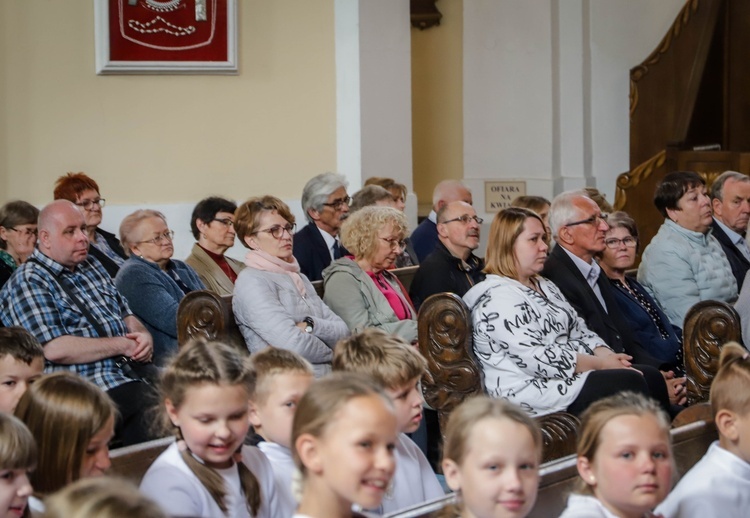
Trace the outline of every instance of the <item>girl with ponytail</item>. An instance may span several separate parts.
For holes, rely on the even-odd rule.
[[[212,518],[233,517],[274,517],[292,515],[293,509],[283,509],[276,495],[272,469],[264,455],[256,448],[242,445],[250,426],[248,403],[255,379],[247,357],[242,357],[237,350],[223,343],[196,341],[184,345],[163,372],[160,386],[164,424],[178,440],[156,459],[142,480],[141,491],[161,505],[169,515]]]

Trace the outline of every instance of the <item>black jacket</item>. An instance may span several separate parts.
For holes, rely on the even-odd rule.
[[[111,277],[114,278],[119,270],[118,264],[97,248],[92,244],[89,245],[89,255],[95,257],[102,265]],[[99,228],[95,232],[102,236],[109,246],[114,252],[125,260],[128,258],[115,234],[103,230]]]
[[[435,249],[420,265],[410,287],[410,296],[415,306],[418,310],[423,301],[433,294],[445,292],[450,292],[462,297],[473,285],[484,280],[485,275],[482,271],[484,264],[484,260],[471,254],[467,261],[469,269],[465,269],[460,259],[452,255],[442,242],[438,241]]]
[[[719,242],[730,264],[732,272],[737,283],[738,293],[741,289],[747,272],[750,268],[750,263],[745,257],[715,220],[712,223],[712,234]]]
[[[322,280],[322,272],[331,262],[331,257],[330,252],[320,231],[314,223],[309,223],[293,235],[293,254],[299,263],[301,272],[311,281]],[[342,255],[347,255],[350,253],[342,247]]]
[[[632,363],[667,368],[666,364],[650,355],[637,340],[631,331],[628,323],[621,313],[611,285],[605,274],[601,272],[598,284],[608,311],[603,308],[596,295],[576,265],[559,243],[552,250],[546,261],[541,274],[555,283],[586,324],[588,328],[600,336],[615,352],[630,354],[633,358]]]

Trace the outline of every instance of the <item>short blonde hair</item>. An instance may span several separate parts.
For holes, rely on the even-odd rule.
[[[264,349],[254,354],[250,358],[250,364],[254,371],[256,376],[254,389],[250,394],[250,399],[257,403],[263,403],[269,395],[270,380],[276,375],[288,373],[302,373],[313,377],[313,369],[310,363],[300,355],[290,350],[269,346]]]
[[[250,198],[239,206],[236,211],[234,225],[236,236],[245,247],[250,248],[245,239],[259,231],[259,224],[261,215],[266,212],[277,212],[284,220],[293,225],[295,224],[295,217],[291,212],[287,204],[278,198],[270,195]]]
[[[45,500],[45,518],[128,518],[136,516],[140,518],[167,518],[167,516],[156,503],[146,497],[128,480],[117,477],[108,476],[82,479],[72,484]]]
[[[387,389],[396,389],[402,387],[412,380],[422,377],[427,369],[427,363],[423,356],[411,345],[399,337],[376,328],[368,328],[362,332],[340,341],[336,345],[332,362],[333,371],[344,371],[368,375]]]
[[[535,212],[529,209],[518,207],[511,207],[498,212],[492,222],[489,235],[484,272],[488,274],[494,274],[516,279],[518,278],[514,247],[519,235],[525,230],[525,222],[530,218],[536,218],[544,229],[544,224],[539,215]]]
[[[35,440],[32,434],[22,421],[12,415],[0,412],[0,469],[7,470],[30,470],[36,467],[37,461],[37,449]]]
[[[344,222],[341,229],[341,244],[358,258],[370,258],[378,246],[378,232],[388,224],[392,224],[394,232],[402,239],[406,236],[408,229],[407,219],[403,213],[395,208],[383,206],[371,206],[365,207],[350,215]]]
[[[652,415],[668,439],[671,458],[671,439],[669,438],[670,422],[669,418],[656,401],[639,393],[625,391],[599,400],[590,405],[582,414],[577,445],[577,456],[586,458],[593,463],[601,441],[601,433],[604,427],[608,422],[617,417],[631,415],[637,416]],[[586,494],[593,494],[593,490],[586,481],[580,479],[575,492]]]
[[[740,415],[746,415],[750,410],[750,353],[736,342],[729,342],[722,347],[719,362],[719,369],[710,387],[710,400],[714,418],[720,410],[725,409]]]
[[[137,244],[139,237],[137,231],[140,224],[145,220],[151,218],[160,218],[166,225],[167,221],[163,213],[150,209],[140,209],[130,214],[123,219],[120,225],[119,231],[121,244],[127,256],[131,256],[131,246]]]

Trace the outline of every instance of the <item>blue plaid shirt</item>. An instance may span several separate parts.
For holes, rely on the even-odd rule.
[[[83,315],[76,304],[60,286],[61,280],[75,294],[110,337],[123,336],[129,332],[123,318],[132,314],[126,301],[118,291],[106,271],[96,259],[90,256],[72,272],[35,249],[30,259],[17,269],[0,292],[0,319],[5,326],[21,326],[31,332],[42,345],[58,337],[68,335],[92,338],[99,337],[94,325]],[[133,380],[125,376],[115,363],[115,357],[89,363],[66,365],[45,361],[45,372],[68,370],[88,379],[106,391]],[[57,280],[35,260],[49,267],[58,276]]]

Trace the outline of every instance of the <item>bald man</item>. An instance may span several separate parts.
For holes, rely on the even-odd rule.
[[[45,348],[45,372],[71,371],[87,379],[106,391],[118,407],[120,415],[115,434],[126,444],[134,444],[151,438],[143,411],[151,402],[152,389],[135,376],[130,376],[121,368],[123,357],[139,363],[150,363],[153,351],[152,337],[130,310],[101,263],[88,255],[88,241],[84,216],[74,204],[66,200],[57,200],[46,206],[40,213],[37,246],[27,262],[17,269],[0,293],[0,320],[4,326],[21,326],[30,331]]]
[[[426,219],[420,223],[411,235],[410,240],[416,254],[420,263],[426,259],[428,255],[434,251],[439,241],[437,227],[437,212],[447,204],[456,201],[462,201],[470,205],[474,204],[473,203],[471,191],[459,181],[455,180],[446,180],[439,183],[435,188],[433,194],[433,203],[432,210]]]

